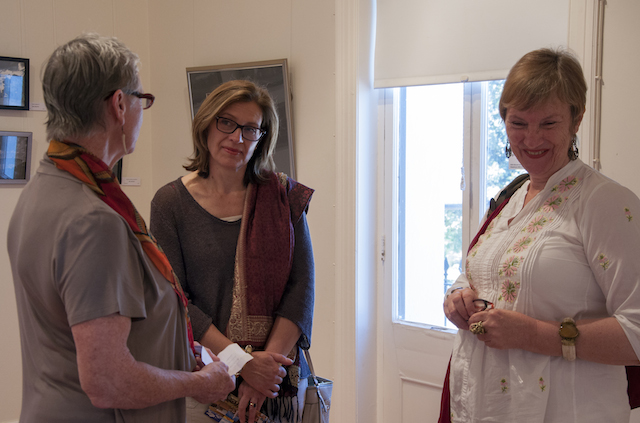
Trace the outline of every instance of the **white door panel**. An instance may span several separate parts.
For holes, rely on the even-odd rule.
[[[385,349],[384,374],[385,421],[418,422],[436,422],[438,417],[443,383],[452,348],[454,335],[418,326],[414,326],[401,323],[391,323],[385,326],[390,333],[389,339],[393,339],[393,343]],[[402,416],[401,421],[396,416]]]

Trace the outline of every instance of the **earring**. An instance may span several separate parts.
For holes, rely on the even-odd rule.
[[[572,162],[577,159],[578,159],[579,154],[579,150],[577,146],[577,136],[575,133],[572,138],[572,142],[568,152],[568,156]]]
[[[505,154],[506,158],[510,158],[512,154],[512,149],[511,149],[509,140],[507,140],[507,143],[505,149]]]
[[[124,155],[126,155],[128,154],[126,142],[126,136],[124,132],[124,128],[122,128],[122,140]]]

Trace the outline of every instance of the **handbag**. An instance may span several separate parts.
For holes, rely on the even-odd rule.
[[[316,376],[312,363],[310,355],[308,350],[304,350],[305,355],[311,374],[308,378],[308,387],[306,392],[305,401],[303,412],[302,423],[329,423],[329,418],[333,381]]]

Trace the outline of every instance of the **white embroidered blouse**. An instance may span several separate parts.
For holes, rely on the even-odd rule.
[[[616,317],[636,353],[640,357],[640,199],[630,191],[577,160],[570,163],[551,177],[543,190],[523,208],[529,181],[516,192],[500,214],[494,219],[467,256],[466,271],[451,288],[470,286],[476,290],[478,297],[493,302],[496,307],[520,312],[540,320],[560,321],[567,316],[575,319]],[[520,350],[497,350],[488,347],[468,331],[460,330],[454,344],[450,381],[452,422],[580,422],[629,422],[629,412],[625,367],[599,364],[578,359],[574,362]]]

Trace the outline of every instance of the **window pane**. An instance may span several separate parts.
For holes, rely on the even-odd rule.
[[[504,84],[504,80],[492,81],[482,82],[482,90],[484,99],[483,103],[485,106],[483,109],[486,125],[486,139],[484,143],[486,150],[485,179],[485,197],[484,206],[481,210],[481,215],[484,215],[484,211],[488,208],[489,201],[501,190],[518,175],[525,172],[523,169],[513,170],[509,170],[509,161],[506,157],[505,152],[505,148],[507,144],[507,139],[505,127],[499,112],[499,101]]]
[[[442,326],[446,324],[442,308],[442,298],[447,285],[454,281],[460,271],[462,231],[462,208],[461,171],[463,160],[463,135],[464,89],[463,84],[448,84],[406,88],[402,90],[400,113],[398,200],[398,284],[399,292],[398,317],[403,320]]]
[[[463,241],[463,216],[473,219],[477,225],[487,209],[489,201],[505,186],[523,170],[511,170],[505,152],[507,141],[505,128],[499,113],[499,99],[505,81],[474,82],[467,91],[463,83],[405,88],[398,90],[399,98],[397,153],[397,276],[397,318],[401,320],[454,328],[445,318],[442,308],[443,294],[461,273],[464,254],[461,246],[470,240]],[[466,169],[467,184],[462,183],[464,141],[478,147],[471,155],[471,169]],[[472,190],[464,198],[462,189]],[[465,128],[473,133],[465,134]]]

